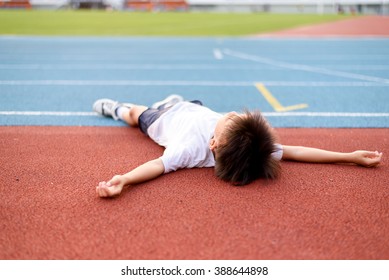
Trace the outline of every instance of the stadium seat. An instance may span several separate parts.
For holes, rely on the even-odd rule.
[[[32,8],[31,4],[29,0],[0,0],[0,8],[13,9],[30,9]]]
[[[125,8],[128,9],[134,10],[149,11],[170,11],[183,10],[187,10],[189,6],[185,0],[127,0],[125,3]]]

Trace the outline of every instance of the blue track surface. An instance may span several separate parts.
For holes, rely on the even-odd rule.
[[[108,119],[99,117],[92,113],[91,106],[96,99],[106,97],[117,100],[148,105],[172,93],[181,95],[188,99],[201,99],[205,105],[218,112],[240,111],[244,108],[261,110],[275,127],[389,127],[389,39],[283,39],[181,38],[99,38],[53,37],[0,37],[0,125],[53,125],[116,126],[124,124]],[[271,96],[271,100],[255,86],[261,83]],[[306,104],[305,108],[289,110],[289,105]],[[286,110],[277,111],[277,104]]]

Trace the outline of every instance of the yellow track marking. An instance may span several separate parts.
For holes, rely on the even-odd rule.
[[[275,111],[279,112],[283,112],[301,109],[309,107],[308,106],[308,104],[299,104],[288,106],[282,106],[279,102],[270,92],[262,83],[256,83],[255,86],[274,109]]]

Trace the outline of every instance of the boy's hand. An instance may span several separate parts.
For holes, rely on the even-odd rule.
[[[124,186],[138,184],[156,178],[164,173],[164,166],[162,161],[159,157],[158,159],[151,160],[141,165],[127,173],[123,175],[115,175],[110,181],[106,182],[100,182],[96,188],[96,193],[101,197],[111,197],[116,196],[120,194]]]
[[[101,197],[111,197],[116,196],[120,194],[124,186],[124,182],[123,177],[119,175],[115,175],[110,181],[106,182],[104,181],[100,182],[96,188],[96,193]]]
[[[354,160],[355,163],[362,166],[367,167],[372,167],[376,166],[381,162],[382,154],[377,151],[373,152],[369,151],[364,151],[361,150],[353,152]]]

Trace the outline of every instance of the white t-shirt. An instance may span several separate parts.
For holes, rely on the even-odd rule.
[[[158,144],[166,148],[162,156],[160,157],[164,165],[165,174],[182,168],[205,167],[211,167],[215,166],[215,160],[209,145],[211,139],[214,133],[217,121],[223,116],[213,111],[206,107],[184,101],[176,104],[156,120],[147,130],[149,137]],[[272,155],[278,159],[282,159],[282,146],[278,145],[277,152]]]

